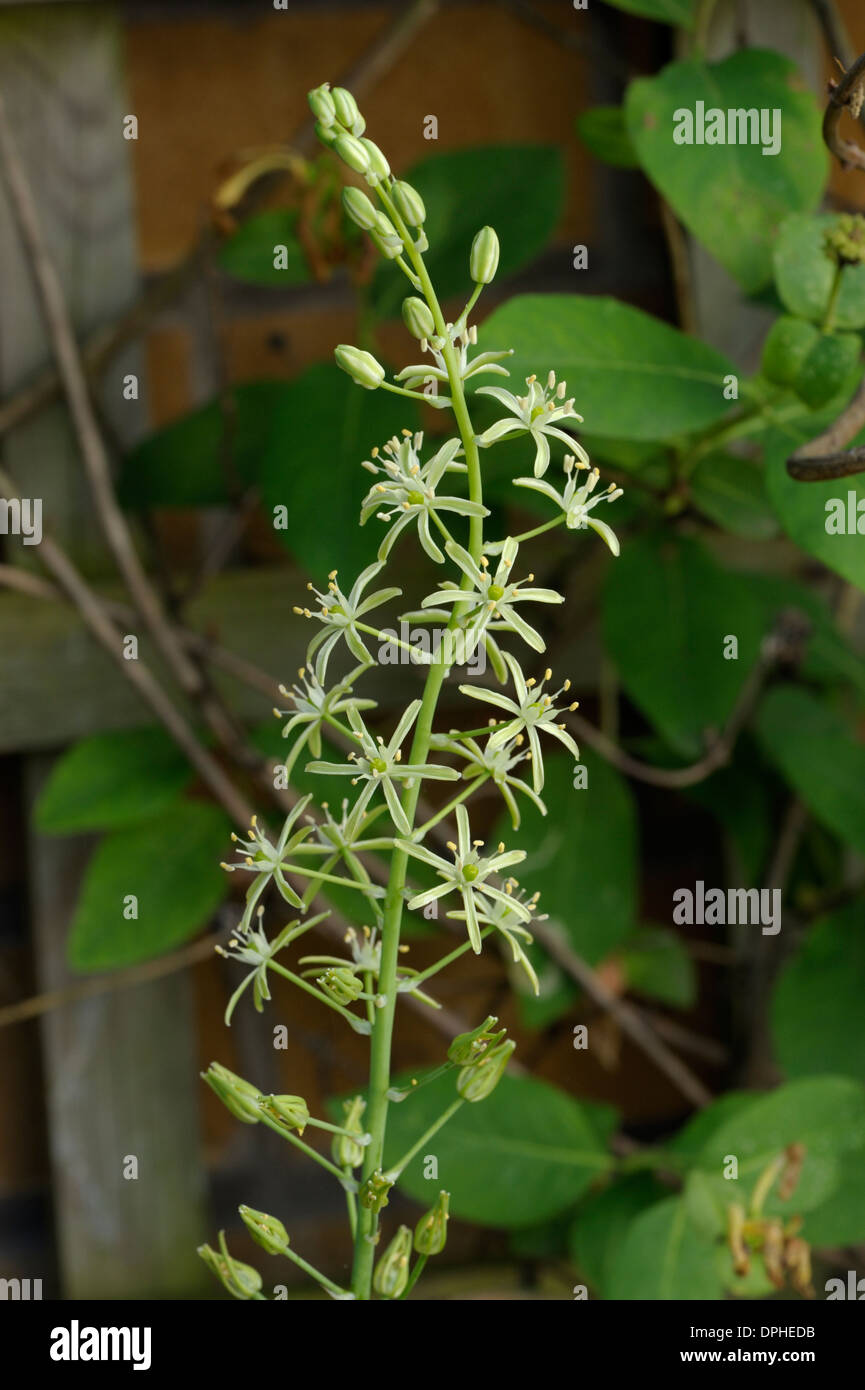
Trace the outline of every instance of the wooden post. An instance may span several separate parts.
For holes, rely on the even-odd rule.
[[[48,1013],[41,1023],[62,1288],[69,1299],[192,1297],[203,1288],[195,1247],[203,1233],[203,1168],[199,1145],[197,1068],[188,977],[178,975],[116,995],[103,996]],[[117,5],[16,6],[0,11],[0,80],[17,143],[79,332],[125,309],[137,290],[130,179],[122,118],[129,113],[123,89]],[[4,442],[5,462],[25,497],[43,499],[43,522],[91,573],[105,567],[98,532],[65,411],[60,405],[10,433]],[[38,988],[52,990],[69,981],[64,946],[89,844],[81,839],[51,839],[29,832],[30,901]],[[0,304],[0,389],[6,395],[50,356],[42,318],[4,189],[0,191],[0,255],[4,272]],[[122,400],[121,378],[135,363],[114,363],[101,405],[121,439],[135,433],[140,402]],[[47,751],[60,743],[46,716],[38,752],[25,762],[24,785],[28,812],[52,763]],[[49,660],[40,676],[54,706],[62,705],[68,694]],[[86,639],[80,649],[96,704],[101,667]],[[32,565],[36,546],[9,545],[14,561]],[[87,679],[77,698],[88,699]]]

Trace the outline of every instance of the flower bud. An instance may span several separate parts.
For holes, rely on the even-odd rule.
[[[367,389],[375,389],[381,385],[385,375],[384,369],[371,353],[349,345],[339,345],[335,350],[334,356],[338,366],[350,376],[355,383]]]
[[[366,152],[368,163],[368,168],[366,172],[367,181],[373,187],[390,176],[390,167],[388,162],[381,150],[375,143],[366,138],[362,138],[360,142]]]
[[[380,1169],[373,1172],[361,1188],[359,1194],[359,1200],[361,1205],[375,1213],[381,1212],[382,1208],[388,1205],[388,1194],[394,1183],[386,1177]]]
[[[498,1020],[496,1016],[488,1016],[480,1026],[471,1032],[462,1033],[453,1039],[448,1049],[447,1055],[449,1060],[461,1066],[465,1066],[475,1062],[488,1051],[490,1047],[500,1042],[506,1034],[506,1030],[502,1030],[496,1035],[491,1030]]]
[[[457,1077],[457,1092],[466,1101],[475,1102],[486,1098],[498,1083],[516,1046],[512,1040],[508,1040],[499,1046],[488,1051],[478,1062],[462,1068]]]
[[[495,276],[499,261],[500,245],[495,229],[485,225],[476,235],[473,241],[470,254],[470,273],[472,281],[476,284],[489,284]]]
[[[332,1155],[337,1166],[354,1168],[361,1165],[364,1155],[364,1147],[346,1134],[339,1134],[334,1136],[332,1143]],[[363,1136],[361,1121],[367,1103],[362,1096],[356,1096],[352,1100],[343,1102],[343,1109],[345,1113],[343,1128],[352,1135]]]
[[[259,1106],[271,1119],[275,1120],[283,1127],[290,1130],[295,1129],[301,1136],[309,1120],[309,1109],[303,1097],[292,1095],[270,1095],[260,1097]]]
[[[361,190],[353,186],[348,186],[343,189],[342,196],[343,206],[348,217],[364,230],[369,230],[374,227],[377,213],[369,199]]]
[[[374,236],[376,243],[390,258],[394,258],[403,252],[404,246],[402,239],[391,221],[384,213],[378,212],[375,217]]]
[[[283,1223],[276,1218],[243,1205],[239,1206],[239,1213],[253,1239],[270,1254],[281,1254],[289,1243],[289,1238]]]
[[[400,1227],[376,1265],[373,1277],[373,1288],[382,1298],[395,1299],[402,1295],[408,1281],[409,1261],[412,1245],[411,1229],[405,1225]]]
[[[260,1093],[258,1089],[218,1063],[211,1063],[207,1071],[200,1074],[231,1113],[243,1123],[252,1124],[258,1123],[260,1118],[259,1105]]]
[[[326,146],[333,147],[335,141],[339,133],[339,129],[335,124],[328,126],[320,122],[315,122],[315,133],[320,142]]]
[[[435,333],[435,326],[431,310],[425,302],[416,296],[405,298],[402,305],[402,317],[407,328],[413,337],[419,340],[431,338]]]
[[[348,966],[329,967],[316,981],[324,993],[334,1002],[343,1006],[353,1003],[363,991],[362,983]]]
[[[365,128],[365,122],[360,112],[354,97],[346,88],[337,87],[332,90],[332,98],[337,120],[356,137],[362,135]]]
[[[420,227],[426,219],[426,209],[422,198],[415,188],[405,181],[395,181],[392,186],[391,196],[396,209],[400,216],[409,227]]]
[[[327,127],[331,126],[336,118],[336,106],[327,82],[310,91],[307,98],[309,106],[315,118],[322,126]]]
[[[344,133],[336,136],[333,142],[333,149],[347,165],[356,172],[366,174],[370,167],[370,159],[362,141],[350,134]]]
[[[198,1247],[197,1252],[207,1266],[220,1280],[229,1293],[239,1300],[251,1300],[262,1288],[262,1277],[253,1267],[232,1258],[225,1247],[224,1232],[220,1232],[221,1252],[214,1251],[208,1244]]]
[[[446,1243],[449,1199],[449,1193],[442,1191],[431,1209],[418,1220],[414,1234],[414,1250],[420,1254],[428,1256],[440,1253],[444,1248]]]

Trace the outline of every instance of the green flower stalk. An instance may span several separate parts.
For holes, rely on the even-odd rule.
[[[287,1258],[334,1299],[402,1299],[410,1294],[428,1258],[444,1248],[449,1199],[445,1191],[416,1225],[385,1231],[390,1191],[432,1138],[467,1104],[482,1103],[500,1082],[516,1046],[492,1018],[454,1039],[442,1063],[404,1090],[392,1080],[392,1042],[402,996],[438,1008],[437,999],[420,989],[469,949],[479,954],[491,941],[505,947],[537,992],[537,979],[526,951],[539,900],[523,893],[512,873],[526,852],[500,843],[489,852],[474,832],[467,803],[481,786],[493,784],[519,827],[519,802],[545,815],[543,745],[549,735],[577,757],[560,702],[570,683],[548,692],[551,673],[526,673],[522,662],[545,650],[544,638],[525,613],[565,602],[561,594],[520,573],[520,537],[486,535],[491,513],[484,503],[481,453],[502,439],[526,436],[534,475],[516,480],[552,500],[559,516],[541,528],[593,529],[616,554],[613,532],[590,514],[599,502],[618,498],[616,487],[595,494],[596,469],[577,485],[589,460],[570,430],[582,420],[551,371],[544,387],[531,375],[521,396],[494,386],[479,389],[505,410],[502,418],[477,433],[465,388],[480,373],[507,377],[510,349],[477,350],[477,330],[469,319],[478,297],[495,276],[501,251],[495,229],[483,226],[472,241],[466,269],[469,297],[456,322],[446,321],[424,260],[426,209],[419,191],[393,176],[385,154],[365,133],[365,120],[350,92],[324,84],[308,94],[320,141],[352,173],[342,197],[345,213],[407,284],[403,318],[423,357],[390,377],[373,352],[345,343],[335,349],[336,362],[362,390],[385,390],[453,413],[454,430],[428,448],[422,433],[404,429],[361,462],[373,478],[358,521],[384,524],[377,560],[345,587],[333,568],[322,590],[309,584],[317,606],[295,608],[316,626],[296,686],[280,689],[293,708],[278,712],[289,747],[285,762],[323,779],[341,778],[341,814],[307,794],[296,802],[278,834],[253,822],[230,869],[252,875],[240,923],[224,954],[245,971],[228,1006],[227,1022],[250,986],[256,1010],[270,1000],[269,977],[274,971],[370,1040],[366,1091],[342,1102],[342,1124],[314,1119],[302,1095],[268,1096],[215,1062],[203,1075],[224,1104],[245,1124],[263,1123],[326,1171],[344,1190],[353,1258],[350,1288],[343,1289],[297,1254],[280,1219],[244,1206],[239,1211],[251,1235],[269,1254]],[[374,701],[355,690],[393,644],[377,615],[402,594],[394,584],[372,589],[396,545],[412,538],[440,575],[412,618],[445,626],[428,654],[397,640],[396,646],[426,666],[423,690],[383,732]],[[449,917],[465,923],[465,939],[420,973],[402,963],[402,915],[441,901]],[[396,1164],[384,1151],[389,1105],[406,1103],[428,1082],[445,1076],[454,1081],[450,1101]],[[294,970],[282,962],[299,937],[329,919],[328,895],[336,889],[357,908],[343,955],[303,955]],[[504,691],[452,681],[469,705],[465,728],[435,729],[439,698],[451,671],[483,648]],[[201,1256],[234,1298],[263,1299],[258,1272],[231,1259],[222,1236],[218,1252],[203,1246]],[[269,902],[297,908],[297,915],[269,939],[261,921]],[[542,479],[559,444],[566,448],[562,492]],[[323,737],[333,738],[347,751],[339,763],[323,756]],[[336,681],[327,670],[337,652],[355,665]],[[431,810],[420,802],[437,782],[448,783]],[[312,1139],[330,1142],[330,1158],[300,1136],[309,1125]]]

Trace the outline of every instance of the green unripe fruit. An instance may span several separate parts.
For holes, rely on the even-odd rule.
[[[339,345],[335,350],[334,355],[338,366],[350,376],[355,383],[367,389],[376,389],[384,379],[385,373],[383,366],[368,352],[349,345]]]
[[[332,98],[335,109],[336,119],[355,136],[360,136],[365,128],[365,124],[354,97],[346,88],[337,87],[332,90]]]
[[[435,325],[431,310],[425,302],[416,296],[405,298],[402,305],[402,316],[406,327],[413,337],[418,340],[429,339],[435,334]]]
[[[373,1278],[373,1288],[380,1297],[391,1299],[399,1298],[407,1285],[409,1270],[409,1262],[412,1246],[412,1233],[409,1227],[401,1226],[377,1263]]]
[[[861,341],[857,334],[850,333],[821,336],[808,355],[803,366],[794,383],[794,389],[802,401],[812,409],[819,409],[843,389],[859,357],[861,350]]]
[[[270,1254],[281,1254],[289,1244],[289,1238],[285,1227],[281,1221],[265,1213],[254,1210],[242,1204],[239,1208],[239,1213],[252,1238]]]
[[[500,250],[497,234],[492,227],[486,226],[477,233],[473,241],[470,254],[470,273],[472,281],[476,284],[488,284],[493,280],[498,266]]]
[[[799,318],[784,316],[775,321],[764,343],[761,367],[767,379],[777,385],[792,387],[812,349],[819,339],[819,331],[813,324]]]
[[[345,212],[354,223],[366,231],[374,228],[377,213],[370,200],[363,191],[353,186],[343,188],[342,201]]]
[[[446,1242],[449,1199],[449,1193],[441,1191],[435,1204],[416,1224],[414,1236],[414,1248],[417,1253],[428,1256],[438,1254],[444,1249]]]
[[[356,172],[365,174],[369,171],[370,165],[369,157],[363,143],[357,138],[350,134],[339,134],[333,142],[333,149],[347,165]]]
[[[323,126],[327,127],[332,125],[336,117],[336,110],[334,101],[329,89],[329,84],[325,83],[308,93],[308,103],[313,114],[318,122]]]
[[[407,225],[413,227],[420,227],[426,219],[426,209],[421,195],[408,183],[404,181],[395,181],[390,192],[396,209],[400,216]]]
[[[486,1098],[499,1082],[516,1047],[511,1039],[485,1053],[479,1061],[462,1068],[457,1076],[457,1091],[462,1099],[469,1102],[477,1102]]]

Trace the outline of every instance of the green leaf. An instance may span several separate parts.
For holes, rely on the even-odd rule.
[[[124,507],[131,509],[154,507],[195,507],[226,504],[255,480],[258,460],[267,438],[272,414],[288,385],[279,381],[259,381],[235,386],[229,391],[225,402],[213,401],[149,436],[123,458],[118,485],[118,497]]]
[[[639,162],[627,131],[623,107],[607,105],[590,108],[577,117],[576,124],[577,133],[590,152],[603,162],[618,168],[639,168]]]
[[[227,274],[240,281],[258,285],[286,287],[306,283],[312,278],[300,243],[296,235],[297,211],[280,208],[267,210],[247,219],[219,250],[217,258],[219,265]],[[282,264],[278,269],[275,263],[278,248]]]
[[[590,1194],[578,1212],[570,1228],[569,1245],[571,1257],[580,1273],[601,1296],[606,1296],[611,1269],[624,1239],[635,1218],[665,1195],[667,1190],[650,1174],[642,1173],[616,1181],[599,1193]]]
[[[152,818],[174,802],[191,780],[191,768],[177,746],[161,728],[144,728],[95,734],[79,742],[58,760],[41,792],[35,810],[35,824],[40,831],[51,834],[65,834],[122,827]]]
[[[551,145],[513,144],[451,151],[426,158],[402,175],[424,198],[427,215],[424,227],[430,245],[424,260],[439,299],[470,294],[469,252],[474,235],[484,224],[495,227],[501,247],[497,281],[528,265],[546,246],[561,214],[565,195],[565,174],[561,151]],[[403,298],[411,292],[401,272],[390,264],[379,266],[373,285],[373,305],[381,317],[397,315]]]
[[[785,531],[796,544],[859,588],[865,590],[865,543],[855,527],[861,520],[865,529],[865,480],[862,476],[822,481],[796,481],[786,471],[786,460],[802,443],[820,434],[826,415],[811,418],[811,423],[800,421],[766,438],[766,485],[768,496]],[[835,525],[834,518],[840,506],[845,521],[846,533],[827,533],[827,524]],[[850,445],[861,445],[865,440],[864,430]],[[850,532],[848,514],[855,524]]]
[[[754,1103],[754,1092],[727,1092],[695,1114],[682,1129],[667,1144],[668,1149],[688,1162],[693,1162],[705,1148],[711,1136],[731,1119],[740,1115]]]
[[[179,946],[203,928],[227,893],[227,876],[218,863],[225,852],[230,828],[223,813],[212,805],[185,800],[163,811],[156,820],[108,834],[100,843],[88,864],[68,942],[68,962],[74,970],[85,972],[120,968],[154,958]],[[131,894],[137,898],[137,919],[124,918],[124,909]]]
[[[716,1129],[696,1157],[696,1166],[706,1174],[726,1205],[737,1200],[746,1206],[760,1173],[791,1143],[803,1143],[807,1151],[793,1200],[781,1201],[775,1185],[764,1206],[767,1216],[809,1211],[826,1201],[840,1183],[840,1160],[844,1154],[865,1146],[865,1087],[845,1077],[826,1075],[791,1082],[741,1108]],[[738,1160],[738,1178],[724,1178],[724,1172],[730,1155]]]
[[[691,1007],[696,999],[696,973],[693,961],[680,938],[667,929],[644,927],[625,943],[620,955],[629,989],[639,994],[659,1000],[671,1006],[684,1009]]]
[[[804,1237],[816,1248],[834,1247],[865,1242],[865,1148],[843,1155],[838,1164],[839,1174],[838,1186],[830,1197],[807,1215],[803,1230]]]
[[[705,730],[722,728],[729,717],[748,674],[758,656],[764,629],[761,607],[752,597],[746,577],[721,569],[697,541],[658,533],[631,541],[608,572],[603,600],[604,636],[628,695],[681,755],[694,758],[703,750]],[[725,638],[738,637],[738,660],[724,658]]]
[[[596,1177],[610,1167],[611,1161],[601,1144],[596,1129],[575,1100],[562,1091],[534,1078],[505,1075],[490,1096],[482,1102],[466,1103],[424,1149],[438,1158],[438,1174],[434,1185],[423,1176],[424,1153],[417,1154],[400,1180],[400,1186],[424,1205],[442,1186],[451,1193],[451,1212],[459,1218],[488,1226],[513,1228],[538,1224],[573,1205]],[[395,1164],[456,1097],[455,1074],[450,1072],[389,1109],[384,1168]]]
[[[629,13],[661,22],[680,26],[689,30],[694,28],[697,0],[607,0],[607,3]]]
[[[825,318],[835,278],[836,265],[823,251],[823,241],[827,231],[838,223],[838,217],[831,215],[810,216],[795,212],[781,223],[773,253],[773,266],[776,286],[785,306],[793,313],[821,325]],[[865,327],[865,266],[844,266],[841,275],[841,283],[833,318],[834,328],[851,329]]]
[[[855,903],[812,925],[796,955],[786,963],[774,990],[771,1009],[772,1034],[776,1058],[787,1075],[792,1078],[828,1072],[860,1079],[865,1075],[865,1035],[862,1002],[865,991],[865,934],[862,930],[862,903]]]
[[[356,386],[335,364],[318,364],[287,385],[273,415],[269,435],[260,460],[259,475],[263,503],[272,521],[277,507],[287,508],[288,529],[275,529],[276,536],[310,573],[320,576],[339,564],[341,579],[352,582],[356,572],[374,558],[386,529],[374,516],[362,529],[359,525],[360,505],[370,486],[372,476],[360,466],[363,459],[402,428],[417,429],[419,420],[416,404],[381,390],[371,391]]]
[[[865,745],[855,739],[847,722],[826,703],[799,687],[779,686],[769,691],[757,710],[756,731],[765,751],[819,821],[864,855],[865,851]]]
[[[683,1300],[711,1300],[722,1298],[723,1287],[717,1266],[714,1242],[694,1224],[684,1198],[672,1197],[650,1207],[631,1224],[613,1260],[606,1296],[614,1300]]]
[[[757,465],[747,459],[730,454],[716,453],[701,458],[691,479],[690,487],[692,500],[697,509],[723,529],[750,540],[770,539],[778,533],[778,523],[766,495],[763,472]]]
[[[630,83],[625,101],[628,129],[644,170],[687,227],[748,292],[759,289],[770,278],[772,244],[782,220],[792,211],[809,211],[818,205],[826,175],[826,154],[822,144],[820,115],[812,93],[807,90],[795,66],[781,55],[767,50],[745,49],[714,65],[695,60],[669,64],[659,75]],[[697,144],[701,124],[695,117],[700,102],[706,113],[718,109],[727,111],[780,111],[781,148],[775,155],[764,155],[762,143]],[[683,111],[692,117],[694,143],[677,143],[674,134],[685,129]]]
[[[631,306],[602,296],[519,295],[498,308],[482,326],[483,347],[514,347],[515,353],[507,364],[516,394],[529,374],[545,375],[550,368],[570,384],[578,412],[583,416],[588,433],[638,441],[657,441],[706,427],[720,419],[731,407],[723,398],[724,378],[735,371],[727,359],[711,348]]]

